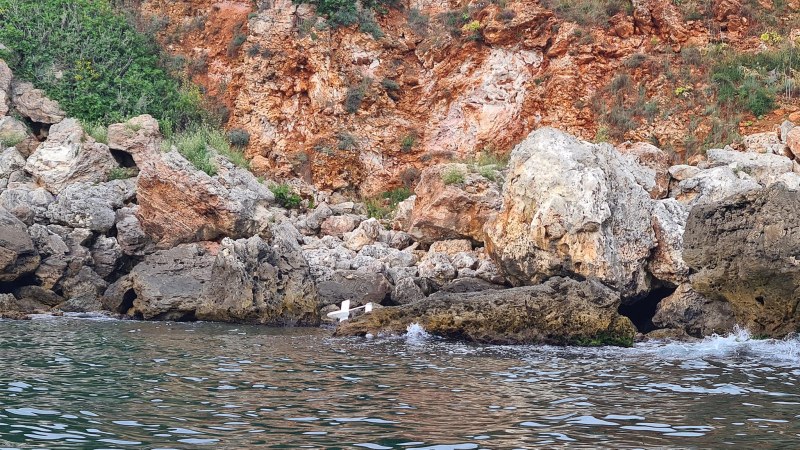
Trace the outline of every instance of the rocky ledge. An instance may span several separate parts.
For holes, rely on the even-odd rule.
[[[280,325],[317,325],[345,299],[357,306],[373,301],[379,308],[337,328],[338,336],[401,331],[416,321],[435,334],[472,341],[501,343],[630,344],[637,333],[695,337],[728,331],[737,323],[761,334],[780,336],[798,330],[798,208],[800,129],[787,122],[775,132],[747,137],[738,148],[713,149],[693,165],[671,165],[669,155],[646,143],[592,144],[550,127],[535,130],[513,150],[508,165],[454,162],[425,168],[412,196],[400,203],[391,219],[368,218],[365,205],[333,192],[317,191],[297,179],[290,182],[308,199],[299,210],[280,207],[268,184],[211,149],[212,176],[198,169],[175,148],[165,145],[156,120],[144,115],[110,127],[101,143],[39,91],[14,79],[0,60],[0,109],[10,114],[0,117],[0,317],[23,318],[33,313],[98,312],[148,320],[203,320]]]

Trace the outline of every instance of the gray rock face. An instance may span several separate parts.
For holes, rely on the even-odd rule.
[[[128,314],[146,319],[165,320],[178,320],[193,319],[195,312],[200,304],[205,287],[211,280],[212,267],[216,258],[205,246],[198,244],[183,244],[167,250],[161,250],[149,255],[140,263],[133,268],[130,274],[131,284],[135,296]],[[118,304],[124,303],[120,298]]]
[[[422,290],[413,277],[406,278],[402,278],[397,282],[392,291],[391,298],[394,304],[405,305],[424,299],[425,296]]]
[[[586,277],[596,277],[617,289],[627,298],[646,293],[650,289],[646,268],[646,260],[656,243],[650,220],[653,200],[643,186],[652,186],[653,172],[646,170],[608,145],[586,143],[553,128],[542,128],[533,132],[512,151],[510,169],[503,191],[503,207],[494,220],[488,224],[486,248],[514,285],[536,284],[551,276],[575,274]]]
[[[437,252],[429,252],[418,265],[419,275],[422,277],[435,279],[440,282],[446,282],[456,278],[457,273],[449,258],[446,254]]]
[[[4,209],[0,207],[0,282],[11,282],[22,276],[29,274],[35,271],[40,261],[40,257],[28,233],[25,224]]]
[[[9,177],[15,172],[20,171],[25,165],[25,158],[13,147],[4,149],[0,145],[0,179],[8,181]],[[0,134],[0,139],[2,139],[4,135]]]
[[[316,287],[296,243],[284,242],[275,249],[258,236],[247,239],[233,240],[225,238],[212,268],[211,282],[207,284],[196,312],[197,319],[231,322],[249,322],[276,325],[318,325],[319,321]]]
[[[154,246],[151,241],[145,233],[136,215],[138,206],[120,208],[116,212],[116,218],[117,238],[120,248],[125,255],[142,256]]]
[[[363,305],[369,302],[382,303],[391,294],[392,288],[384,276],[378,273],[371,273],[355,271],[336,271],[330,280],[319,282],[318,286],[321,306],[337,305],[346,300],[351,300],[351,307]]]
[[[735,194],[761,189],[761,185],[743,171],[734,172],[732,168],[726,165],[707,169],[702,169],[692,166],[672,166],[669,170],[673,179],[670,185],[670,197],[675,198],[680,202],[689,206],[699,205],[718,201]]]
[[[689,209],[674,199],[665,199],[655,202],[653,210],[652,224],[657,244],[648,262],[648,268],[652,275],[659,280],[676,286],[688,280],[689,268],[685,263],[682,256],[683,246],[683,236]]]
[[[39,286],[24,286],[18,288],[13,291],[14,296],[21,302],[38,302],[48,307],[52,307],[64,302],[64,298],[56,294],[50,290],[45,289]]]
[[[103,236],[102,235],[97,237],[95,242],[91,249],[91,253],[94,264],[94,269],[100,277],[104,278],[110,275],[117,269],[119,262],[123,255],[122,250],[116,238]]]
[[[747,152],[738,152],[733,150],[717,149],[709,149],[707,152],[708,164],[712,166],[723,165],[729,166],[734,172],[741,171],[749,175],[757,182],[763,186],[767,186],[778,180],[781,174],[792,172],[792,160],[780,154]]]
[[[428,299],[397,307],[385,307],[342,324],[336,331],[336,335],[361,335],[380,332],[403,333],[411,323],[420,323],[428,332],[441,336],[479,342],[508,344],[529,343],[581,343],[600,338],[605,343],[631,345],[636,331],[629,319],[618,314],[619,295],[596,280],[581,281],[555,277],[540,285],[502,290],[437,295]]]
[[[58,103],[47,98],[42,90],[34,88],[32,83],[13,80],[11,85],[13,106],[19,113],[35,122],[50,124],[54,124],[59,122],[64,119],[66,115],[60,107]]]
[[[35,313],[43,313],[50,309],[49,307],[43,303],[28,297],[20,299],[15,298],[15,296],[11,294],[0,294],[0,318],[7,317],[15,319],[22,319],[25,315]]]
[[[135,197],[135,180],[127,179],[98,184],[84,183],[72,183],[57,197],[56,201],[49,205],[47,215],[54,222],[77,228],[87,228],[91,230],[104,233],[114,227],[116,216],[114,210],[122,207]]]
[[[98,274],[88,267],[82,267],[76,275],[64,279],[61,284],[64,294],[68,301],[58,306],[60,310],[67,312],[93,312],[102,310],[102,305],[99,300],[108,285]]]
[[[690,212],[685,231],[683,259],[696,273],[690,277],[693,289],[711,300],[726,300],[731,304],[737,323],[746,327],[755,333],[781,336],[797,330],[800,325],[800,312],[797,307],[800,300],[800,264],[797,259],[800,249],[800,192],[791,190],[780,182],[764,190],[735,196],[716,203],[695,206]]]
[[[0,193],[0,207],[4,208],[29,226],[34,224],[34,222],[42,222],[47,220],[47,210],[49,205],[54,201],[54,197],[50,192],[43,188],[39,188],[29,184],[23,184],[5,190]]]
[[[80,182],[92,183],[105,181],[109,171],[117,165],[106,145],[94,142],[91,138],[87,138],[79,122],[75,119],[66,119],[51,127],[47,140],[40,145],[28,159],[24,169],[31,174],[35,180],[56,195],[73,183]]]
[[[659,327],[683,330],[690,336],[699,337],[707,336],[715,333],[723,334],[732,330],[735,325],[735,321],[731,304],[722,300],[711,300],[695,292],[688,283],[679,286],[673,294],[659,302],[655,315],[652,320],[655,325]]]
[[[167,250],[160,250],[145,257],[143,261],[134,267],[129,276],[119,280],[108,288],[102,301],[106,308],[146,319],[165,320],[188,320],[193,319],[256,323],[276,325],[315,325],[319,323],[317,293],[306,262],[303,258],[297,240],[297,232],[286,223],[271,228],[272,237],[269,244],[260,237],[236,240],[224,239],[221,245],[213,243],[183,244]]]
[[[351,214],[346,214],[348,215],[334,216],[330,217],[324,220],[321,225],[321,233],[328,236],[333,236],[341,238],[345,235],[343,234],[350,232],[356,228],[361,221],[361,217]]]

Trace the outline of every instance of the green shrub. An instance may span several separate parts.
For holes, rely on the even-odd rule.
[[[800,56],[797,49],[789,45],[780,48],[755,54],[728,54],[712,68],[711,80],[715,85],[719,101],[731,103],[746,109],[756,116],[762,116],[772,111],[777,106],[777,100],[780,95],[789,98],[794,97],[796,82],[795,75],[800,68]]]
[[[193,122],[201,119],[196,108],[181,109],[181,84],[160,65],[160,52],[153,36],[138,32],[122,14],[118,14],[108,1],[90,0],[0,0],[0,41],[9,48],[4,57],[18,78],[35,82],[51,98],[59,102],[68,115],[92,123],[120,122],[132,116],[148,113],[160,120],[168,118],[175,124]]]
[[[135,168],[116,167],[111,169],[107,175],[108,181],[126,179],[131,178],[139,174]]]
[[[345,97],[344,106],[346,112],[353,114],[358,111],[369,87],[372,81],[370,78],[364,78],[360,83],[349,87]]]
[[[83,127],[86,133],[90,136],[97,142],[104,144],[108,144],[108,128],[102,124],[96,123],[84,123]]]
[[[198,169],[213,177],[217,172],[217,168],[211,159],[215,151],[236,165],[243,168],[249,168],[249,162],[241,152],[231,149],[228,139],[221,130],[207,125],[198,125],[186,131],[174,134],[170,141],[165,141],[168,150],[173,144],[182,155]]]
[[[383,35],[382,31],[374,19],[374,12],[383,13],[390,7],[396,8],[401,6],[400,2],[396,0],[363,0],[359,2],[352,0],[292,0],[296,3],[307,3],[315,6],[317,14],[327,18],[328,23],[332,28],[345,27],[358,23],[360,30],[373,35],[376,39]]]
[[[632,12],[632,5],[630,1],[624,0],[544,0],[540,3],[545,7],[552,10],[557,16],[567,21],[573,22],[585,26],[607,26],[611,17],[621,12],[629,14]]]
[[[417,138],[415,133],[410,133],[403,137],[401,144],[401,149],[405,154],[411,151],[416,143]]]
[[[407,187],[401,187],[389,191],[383,192],[379,197],[367,199],[364,202],[368,217],[379,219],[384,219],[390,217],[394,212],[398,204],[412,195],[414,193]]]
[[[427,14],[422,13],[419,9],[415,8],[411,8],[408,13],[408,23],[413,32],[421,36],[427,35],[429,26],[430,18]]]
[[[25,140],[26,136],[24,133],[2,132],[0,135],[0,148],[14,147],[24,140]]]
[[[231,145],[235,147],[242,148],[246,147],[249,143],[250,139],[250,134],[246,130],[235,128],[229,131],[227,135],[228,137],[228,141]]]
[[[357,141],[354,135],[345,132],[338,132],[336,138],[337,136],[337,147],[339,150],[346,151],[355,150],[357,147]]]
[[[376,21],[374,11],[367,9],[363,9],[358,13],[359,31],[369,34],[375,39],[379,39],[384,36],[383,30],[380,27]]]
[[[397,82],[393,80],[388,78],[384,78],[381,82],[381,86],[386,90],[389,91],[395,91],[399,90],[400,86]]]
[[[299,207],[302,199],[299,195],[295,194],[290,186],[285,184],[271,186],[270,189],[279,205],[288,209],[293,209]]]
[[[447,170],[442,176],[442,180],[445,185],[459,184],[463,184],[465,180],[465,175],[462,171],[454,167]]]

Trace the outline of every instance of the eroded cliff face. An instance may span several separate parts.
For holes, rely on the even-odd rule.
[[[278,177],[299,177],[323,191],[354,191],[366,197],[395,186],[414,184],[421,169],[438,162],[472,158],[483,152],[506,153],[532,130],[549,124],[590,140],[604,134],[601,115],[619,103],[653,102],[648,117],[632,117],[625,132],[610,139],[672,143],[680,159],[686,135],[707,132],[711,123],[689,121],[708,105],[704,101],[684,102],[673,115],[653,113],[674,106],[677,82],[671,73],[680,69],[682,48],[700,48],[719,41],[745,48],[759,45],[758,38],[745,36],[747,20],[738,13],[743,5],[736,0],[714,1],[711,20],[687,21],[673,3],[663,0],[633,0],[631,13],[622,10],[601,27],[588,27],[565,21],[535,0],[512,0],[503,5],[452,0],[404,0],[403,7],[375,16],[384,34],[378,39],[353,27],[334,29],[323,27],[312,6],[292,4],[291,0],[227,1],[197,0],[144,0],[139,7],[143,15],[168,23],[159,36],[170,54],[186,56],[188,74],[231,112],[228,127],[245,129],[251,137],[247,152],[255,171]],[[628,76],[626,83],[612,83],[621,73]],[[461,23],[469,21],[472,30],[460,30]],[[409,19],[409,11],[418,11],[417,19]]]

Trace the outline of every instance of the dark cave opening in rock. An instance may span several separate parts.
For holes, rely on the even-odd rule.
[[[124,314],[128,312],[133,306],[133,302],[138,297],[134,289],[130,289],[124,293],[121,303],[117,311],[119,313]]]
[[[36,139],[40,142],[45,141],[48,137],[51,124],[48,124],[40,122],[36,122],[27,117],[23,117],[22,120],[25,125],[29,128]]]
[[[661,287],[650,292],[647,296],[629,303],[624,303],[618,308],[618,312],[631,320],[639,332],[646,333],[657,329],[652,320],[656,312],[659,303],[665,298],[671,295],[676,289],[672,287]]]
[[[138,169],[133,157],[130,153],[120,150],[113,149],[109,149],[111,154],[120,167],[127,168],[131,168]]]

